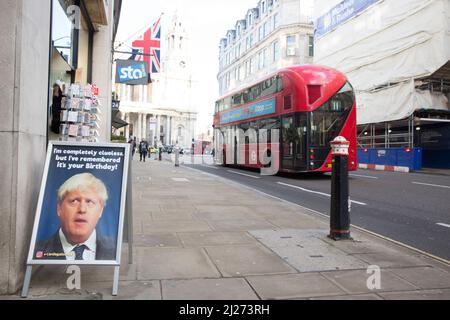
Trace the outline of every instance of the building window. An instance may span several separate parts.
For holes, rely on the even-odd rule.
[[[267,2],[263,1],[261,3],[261,10],[262,14],[265,14],[266,10],[266,3]]]
[[[273,57],[273,62],[274,62],[278,61],[280,57],[279,47],[279,43],[278,41],[274,41],[272,46],[273,52],[272,51]]]
[[[237,27],[237,31],[236,29],[237,33],[238,37],[241,33],[241,28],[240,23]]]
[[[63,59],[70,65],[72,65],[73,54],[73,37],[71,21],[67,16],[66,9],[59,1],[53,0],[53,9],[52,16],[53,14],[52,27],[52,44],[56,50],[60,53]],[[65,82],[70,83],[70,78]]]
[[[266,67],[267,65],[267,57],[268,59],[267,55],[267,51],[268,52],[267,48],[264,48],[263,51],[263,67]]]
[[[308,44],[309,52],[309,56],[312,57],[314,56],[314,38],[313,36],[309,36],[309,46]]]
[[[264,37],[264,33],[263,26],[260,26],[259,29],[259,34],[258,32],[259,38],[258,36],[258,41],[261,41]]]
[[[289,56],[293,56],[295,55],[296,43],[296,36],[294,35],[288,35],[286,39],[286,55]]]
[[[262,69],[263,67],[263,51],[260,51],[258,54],[258,69]]]
[[[295,45],[296,36],[294,35],[290,35],[288,36],[287,37],[287,41],[286,39],[287,46],[290,46]]]
[[[251,12],[248,16],[248,26],[251,26],[253,21],[252,17],[253,19]]]
[[[263,37],[265,38],[270,32],[270,30],[269,21],[266,21],[263,26]]]
[[[254,73],[256,70],[256,61],[257,61],[255,56],[252,56],[250,59],[250,75]]]
[[[273,16],[273,29],[276,29],[279,25],[279,14],[277,13],[276,12]]]

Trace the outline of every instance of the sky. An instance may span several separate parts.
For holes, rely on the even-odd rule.
[[[124,41],[140,30],[145,31],[145,26],[149,26],[154,23],[163,11],[163,17],[171,19],[173,14],[177,9],[177,14],[184,24],[190,39],[191,63],[194,78],[200,88],[198,97],[194,97],[194,101],[198,101],[197,109],[198,113],[196,131],[197,135],[211,127],[215,101],[219,96],[217,77],[219,44],[220,39],[224,37],[229,29],[233,29],[237,20],[244,19],[248,9],[256,7],[258,0],[151,0],[123,0],[122,8],[116,41]],[[127,48],[123,46],[122,50]]]

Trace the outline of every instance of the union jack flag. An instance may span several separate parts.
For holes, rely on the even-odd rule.
[[[138,49],[140,53],[143,53],[147,55],[139,55],[138,61],[147,61],[149,66],[150,73],[160,73],[160,52],[161,26],[160,22],[161,20],[161,16],[140,38],[132,42],[132,47]],[[148,55],[151,54],[151,56]]]

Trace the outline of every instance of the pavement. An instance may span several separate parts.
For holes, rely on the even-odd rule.
[[[128,260],[128,243],[123,243],[118,296],[111,296],[114,268],[101,266],[81,266],[81,290],[69,290],[66,285],[69,275],[65,273],[67,266],[42,266],[35,268],[27,299],[60,300],[79,299],[216,300],[320,299],[339,300],[450,299],[450,265],[419,252],[357,229],[350,229],[353,240],[335,241],[328,238],[329,222],[327,218],[300,206],[264,194],[229,180],[186,167],[176,167],[170,162],[151,159],[144,163],[135,156],[132,169],[133,193],[133,261]],[[0,299],[20,299],[20,291],[17,295],[0,296]]]
[[[450,176],[450,169],[445,169],[427,168],[422,168],[422,169],[418,171],[415,171],[413,172],[420,173],[428,174]]]

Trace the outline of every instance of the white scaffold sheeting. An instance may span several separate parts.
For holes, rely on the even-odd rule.
[[[407,81],[388,88],[372,92],[360,92],[356,95],[357,99],[357,124],[363,124],[376,123],[380,122],[398,120],[406,118],[416,110],[426,108],[448,110],[448,101],[446,97],[439,93],[432,93],[429,91],[416,90],[413,81]]]
[[[396,120],[407,117],[413,112],[415,107],[441,109],[449,106],[444,101],[445,97],[441,96],[435,101],[429,97],[424,99],[426,94],[415,90],[411,80],[431,75],[450,60],[450,0],[380,0],[356,16],[343,23],[333,30],[316,39],[314,63],[333,67],[345,73],[357,92],[358,102],[364,104],[359,107],[358,124]],[[394,83],[402,83],[382,90],[373,90]],[[336,4],[334,0],[330,0],[330,10]],[[321,12],[325,12],[322,5]]]

